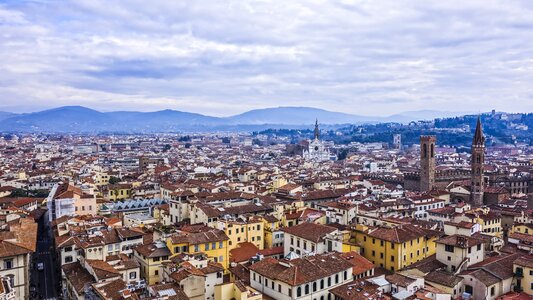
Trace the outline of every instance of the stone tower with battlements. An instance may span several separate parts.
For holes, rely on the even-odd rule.
[[[475,206],[479,206],[483,205],[484,183],[484,171],[485,149],[485,138],[483,134],[481,122],[480,118],[478,117],[476,128],[471,148],[471,192],[470,197],[471,203]]]
[[[433,189],[435,184],[435,150],[436,136],[420,136],[420,191],[428,191]]]

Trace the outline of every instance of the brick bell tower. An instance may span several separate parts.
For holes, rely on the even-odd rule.
[[[420,191],[428,191],[432,190],[435,184],[435,152],[436,136],[420,136]]]
[[[485,149],[485,138],[483,134],[481,122],[480,118],[478,116],[476,128],[471,148],[471,193],[470,197],[471,203],[475,206],[479,206],[483,205],[484,183],[484,171]]]

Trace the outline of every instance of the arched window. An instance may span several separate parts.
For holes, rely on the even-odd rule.
[[[328,287],[331,286],[331,277],[328,277],[328,281],[327,284],[328,282]]]
[[[306,295],[309,294],[310,290],[309,292],[309,284],[306,284],[305,287],[305,293]]]
[[[336,285],[339,281],[339,276],[337,273],[335,276],[335,283]]]
[[[313,282],[313,292],[316,292],[317,290],[317,282]]]
[[[14,288],[15,284],[15,275],[11,274],[5,276],[8,278],[8,279],[12,289]]]
[[[426,158],[427,158],[427,144],[423,144],[423,157]]]
[[[301,295],[302,291],[300,285],[297,289],[297,297],[301,297]]]
[[[431,156],[433,159],[434,155],[434,144],[431,144]]]
[[[344,271],[344,280],[347,280],[347,271]]]
[[[324,289],[324,279],[321,279],[320,284],[320,289]]]

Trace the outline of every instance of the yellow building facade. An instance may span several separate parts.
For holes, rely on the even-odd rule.
[[[174,234],[168,237],[166,241],[166,244],[173,256],[182,253],[188,253],[192,254],[203,253],[207,255],[209,259],[220,264],[227,270],[229,263],[229,252],[228,245],[229,237],[222,231],[217,229],[213,229],[209,231],[199,232],[182,232]]]
[[[264,225],[263,220],[259,217],[252,217],[244,222],[223,220],[218,222],[218,229],[224,230],[224,233],[229,237],[228,244],[228,251],[237,248],[239,243],[245,242],[249,242],[253,244],[261,250],[264,249],[265,234],[264,229]]]
[[[514,277],[515,282],[513,283],[517,286],[519,290],[523,291],[529,295],[533,295],[533,260],[526,256],[525,256],[518,259],[513,262],[513,268],[515,276]]]
[[[403,225],[394,227],[383,227],[364,229],[359,228],[354,231],[355,237],[355,243],[361,247],[360,253],[374,264],[392,271],[397,271],[436,253],[436,240],[440,235],[436,232],[409,225]]]

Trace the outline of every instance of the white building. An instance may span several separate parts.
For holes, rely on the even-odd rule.
[[[352,271],[353,265],[346,260],[340,257],[339,253],[332,252],[326,254],[310,256],[303,258],[277,260],[273,258],[266,258],[250,266],[250,281],[252,288],[275,299],[281,300],[290,299],[303,299],[307,300],[322,299],[331,299],[335,296],[329,293],[329,290],[336,287],[344,284],[352,280]]]
[[[468,236],[458,235],[450,235],[442,238],[436,241],[437,248],[436,251],[436,256],[437,260],[447,265],[447,271],[454,273],[459,270],[463,270],[467,267],[482,261],[485,259],[485,253],[484,240]]]
[[[324,144],[324,142],[320,140],[320,132],[318,126],[318,121],[316,121],[314,132],[314,139],[309,141],[308,149],[303,151],[303,158],[306,160],[321,162],[320,161],[334,160],[335,156],[331,154]]]

